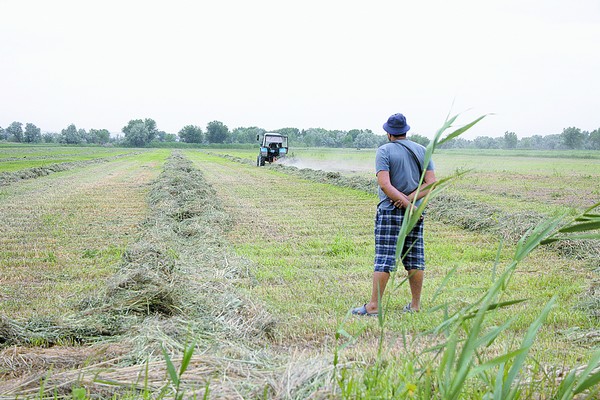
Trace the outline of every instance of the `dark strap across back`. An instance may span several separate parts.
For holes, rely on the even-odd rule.
[[[421,163],[416,155],[409,147],[402,143],[398,140],[397,140],[393,142],[396,143],[400,145],[406,149],[409,152],[416,163],[419,171],[419,181],[423,173]]]

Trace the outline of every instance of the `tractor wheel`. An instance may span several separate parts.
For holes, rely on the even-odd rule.
[[[260,155],[257,158],[257,166],[264,166],[265,164],[265,158]]]

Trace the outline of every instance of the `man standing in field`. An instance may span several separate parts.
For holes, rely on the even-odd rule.
[[[418,205],[421,198],[427,194],[428,190],[417,191],[425,155],[425,147],[407,139],[406,135],[410,128],[403,114],[398,113],[389,117],[383,128],[387,132],[389,143],[379,147],[376,154],[376,172],[379,188],[379,203],[375,220],[375,255],[372,294],[370,302],[352,310],[352,314],[359,315],[377,316],[378,307],[391,273],[396,269],[396,249],[399,233],[406,209],[412,205],[416,195]],[[404,308],[404,312],[418,312],[420,308],[420,299],[425,267],[423,233],[423,221],[422,217],[405,239],[401,257],[404,267],[408,273],[412,299]],[[432,160],[427,166],[422,189],[436,181]]]

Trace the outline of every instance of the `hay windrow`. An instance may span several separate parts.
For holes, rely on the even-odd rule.
[[[223,234],[228,228],[229,218],[222,209],[214,192],[208,185],[199,171],[193,168],[190,161],[175,153],[166,164],[164,170],[152,187],[149,196],[149,202],[152,213],[145,222],[142,235],[136,244],[130,247],[125,253],[120,271],[109,284],[103,300],[103,309],[122,314],[168,320],[173,317],[188,321],[188,330],[203,332],[206,337],[257,339],[264,338],[265,328],[272,324],[270,316],[235,290],[236,281],[245,277],[246,268],[228,259]],[[175,337],[184,342],[187,332],[179,332]],[[135,324],[135,331],[143,325],[142,320]],[[151,354],[159,354],[157,346]],[[142,348],[148,349],[148,344],[141,344]]]
[[[39,320],[21,323],[4,319],[0,320],[0,341],[2,346],[32,345],[49,347],[55,345],[118,342],[130,350],[118,359],[119,367],[130,366],[139,373],[144,362],[164,364],[162,347],[175,357],[193,339],[197,344],[197,352],[216,363],[225,358],[228,364],[251,365],[254,372],[246,372],[244,376],[259,375],[263,377],[247,382],[229,376],[227,384],[218,390],[258,393],[273,379],[272,372],[277,356],[265,352],[265,344],[273,334],[277,323],[262,307],[236,288],[239,281],[248,279],[249,261],[230,256],[224,236],[230,222],[213,190],[190,162],[177,153],[166,162],[163,172],[152,186],[149,196],[150,213],[142,225],[138,240],[126,250],[116,274],[107,284],[104,292],[79,304],[79,312],[69,316],[49,316]],[[31,374],[21,377],[16,394],[39,388],[39,380],[31,380]],[[162,386],[166,375],[162,374],[156,386]],[[56,374],[57,385],[66,383]],[[117,379],[119,385],[127,383],[127,379]],[[214,371],[204,377],[208,381]],[[48,390],[54,387],[47,381]]]
[[[184,316],[192,321],[208,319],[211,330],[227,337],[249,336],[260,337],[271,329],[273,322],[270,317],[248,299],[236,294],[234,287],[238,279],[245,279],[247,268],[243,260],[228,259],[223,233],[228,229],[229,220],[213,191],[207,184],[199,171],[180,155],[174,155],[168,161],[162,174],[152,186],[149,198],[151,213],[144,222],[139,239],[125,251],[117,273],[107,284],[104,294],[88,299],[79,306],[80,315],[45,318],[43,322],[31,321],[21,324],[3,319],[0,323],[0,341],[8,345],[30,344],[35,341],[50,347],[61,340],[88,342],[107,335],[122,335],[143,322],[144,318],[159,316],[167,319],[173,316]],[[47,329],[45,337],[34,334],[45,330],[36,328],[39,324]]]
[[[125,157],[129,157],[140,153],[138,152],[133,152],[107,157],[96,158],[91,160],[66,162],[60,163],[50,164],[40,167],[27,168],[12,172],[0,172],[0,186],[5,186],[15,182],[42,177],[53,173],[65,171],[94,164],[110,162]]]

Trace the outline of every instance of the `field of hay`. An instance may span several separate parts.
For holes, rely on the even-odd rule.
[[[220,398],[353,398],[344,392],[339,366],[358,371],[376,363],[379,347],[386,347],[387,363],[418,373],[428,359],[424,351],[442,340],[445,312],[458,310],[481,297],[513,255],[518,237],[537,221],[563,212],[572,216],[600,200],[600,155],[595,153],[477,152],[440,152],[434,156],[439,178],[461,169],[472,169],[430,205],[426,225],[427,272],[423,296],[424,312],[408,315],[400,313],[410,294],[400,278],[391,290],[384,331],[380,320],[348,317],[348,309],[364,303],[370,291],[373,254],[373,219],[376,200],[372,150],[298,149],[284,162],[260,168],[255,166],[255,153],[248,150],[150,150],[43,147],[0,147],[0,398],[37,398],[69,396],[131,398],[173,396]],[[503,299],[527,299],[492,313],[485,320],[490,329],[511,320],[510,326],[480,356],[482,360],[518,348],[522,337],[555,295],[555,302],[530,351],[523,380],[543,382],[529,385],[530,391],[549,397],[554,389],[540,375],[554,379],[586,364],[600,343],[600,251],[597,241],[539,248],[518,266]],[[481,383],[474,376],[464,398],[478,398]],[[417,378],[403,385],[426,385]],[[187,369],[179,369],[188,354]]]

